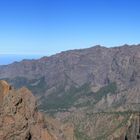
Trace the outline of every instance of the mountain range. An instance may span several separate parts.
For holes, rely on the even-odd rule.
[[[7,65],[0,66],[0,78],[7,81],[16,88],[26,87],[33,92],[37,99],[37,104],[40,111],[46,113],[46,120],[49,120],[48,127],[53,133],[57,133],[57,135],[60,139],[69,140],[136,140],[140,139],[139,123],[140,99],[140,45],[125,45],[118,47],[108,48],[98,45],[90,48],[66,51],[49,57],[45,56],[37,60],[25,60]],[[57,129],[61,126],[61,129],[58,133]],[[56,129],[51,130],[52,126]]]

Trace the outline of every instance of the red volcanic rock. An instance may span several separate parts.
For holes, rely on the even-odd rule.
[[[12,89],[10,87],[7,82],[3,81],[0,81],[0,127],[0,140],[54,140],[54,139],[50,133],[48,132],[47,128],[44,128],[44,120],[42,114],[37,111],[36,105],[36,101],[34,97],[30,91],[26,88],[22,88],[18,90]]]

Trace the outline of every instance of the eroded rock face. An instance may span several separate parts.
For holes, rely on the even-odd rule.
[[[123,140],[140,140],[140,113],[136,114],[138,115],[133,116],[133,118],[132,118],[127,130],[125,136]]]
[[[119,128],[116,129],[113,134],[112,134],[106,139],[109,140],[140,140],[140,113],[136,112],[131,114],[130,114],[127,121],[126,122],[126,123],[123,127],[123,125]]]
[[[2,103],[4,97],[9,91],[11,87],[9,86],[11,85],[7,85],[9,84],[5,81],[1,80],[0,85],[0,94],[1,92],[0,97],[0,103]]]
[[[43,116],[37,110],[36,105],[36,101],[34,97],[30,91],[26,88],[22,88],[18,90],[12,89],[11,88],[8,83],[4,81],[0,81],[0,140],[54,140],[53,136],[48,132],[47,128],[45,128]]]

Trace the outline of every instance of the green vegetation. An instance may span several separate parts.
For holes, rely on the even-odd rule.
[[[94,98],[96,101],[97,102],[103,98],[101,97],[108,96],[106,95],[110,93],[111,94],[116,94],[117,88],[117,87],[116,83],[111,83],[108,85],[103,87],[98,91],[95,93],[94,94]]]
[[[118,126],[107,133],[100,136],[94,139],[95,140],[105,140],[105,139],[116,131],[118,130],[116,129],[118,129],[125,126],[127,123],[130,116],[129,115],[124,113],[120,114],[119,114],[119,113],[118,111],[118,114],[117,114],[115,115],[125,115],[124,120],[118,124]]]
[[[98,91],[95,93],[94,93],[90,91],[89,91],[84,95],[88,97],[89,97],[90,100],[88,100],[82,103],[76,105],[76,107],[90,106],[94,105],[104,97],[105,97],[109,94],[116,94],[117,92],[117,87],[116,83],[111,83],[108,85],[103,87]],[[94,101],[90,99],[94,99],[96,101],[92,102]]]
[[[77,107],[75,108],[85,107],[93,105],[92,104],[90,100],[87,100],[81,103],[79,103],[73,106]]]
[[[94,140],[88,136],[83,132],[79,131],[79,129],[77,127],[74,131],[76,139],[79,140]]]
[[[72,87],[67,91],[64,90],[64,87],[59,87],[57,90],[57,92],[55,92],[47,96],[46,100],[45,98],[44,100],[42,104],[43,104],[43,106],[39,107],[43,109],[44,108],[45,110],[50,109],[61,109],[59,108],[63,109],[63,108],[65,109],[71,107],[77,100],[83,96],[88,92],[90,91],[90,89],[89,84],[86,84],[84,85],[79,88],[74,87],[74,86]]]
[[[20,88],[24,86],[28,88],[30,90],[35,94],[42,94],[46,91],[47,87],[46,84],[45,79],[46,78],[42,77],[38,79],[27,80],[29,79],[22,77],[17,77],[15,78],[10,80],[8,79],[4,79],[7,80],[10,84],[11,82],[13,86],[14,85],[15,88]],[[37,84],[34,84],[35,83]]]
[[[100,100],[103,99],[101,98],[108,95],[106,94],[115,94],[117,90],[117,87],[115,83],[112,83],[102,88],[97,92],[95,93],[91,92],[90,86],[89,82],[88,84],[84,84],[84,85],[78,88],[72,86],[69,90],[65,91],[65,86],[61,86],[57,88],[57,91],[52,93],[45,98],[43,96],[42,100],[42,104],[38,107],[41,109],[46,110],[49,112],[55,112],[60,111],[64,109],[66,110],[72,106],[78,107],[91,106],[92,102],[95,100],[94,104]],[[88,97],[81,103],[77,103],[78,100],[82,98],[85,99],[83,98]],[[91,100],[86,100],[89,99]]]
[[[35,80],[37,79],[35,79],[29,82],[31,83],[35,83],[37,81],[39,82],[35,85],[33,85],[29,84],[28,88],[35,94],[40,94],[38,95],[44,94],[47,89],[47,85],[46,84],[45,79],[43,76],[42,78]]]
[[[85,114],[89,116],[98,115],[118,115],[125,116],[133,114],[137,114],[140,112],[136,111],[118,111],[114,112],[116,111],[112,112],[105,112],[101,111],[103,112],[91,113],[87,113]]]
[[[42,95],[42,102],[39,108],[49,112],[55,112],[67,110],[72,106],[76,107],[77,108],[88,106],[90,106],[95,103],[102,99],[102,97],[107,96],[107,94],[115,94],[117,90],[117,87],[115,83],[112,83],[106,86],[101,88],[98,92],[95,93],[91,92],[90,85],[90,83],[87,83],[82,86],[78,88],[77,88],[74,86],[72,86],[69,90],[65,91],[65,85],[58,87],[57,86],[57,90],[46,97],[43,97]],[[47,87],[44,76],[38,79],[27,80],[29,79],[22,77],[17,77],[11,80],[7,79],[6,80],[13,84],[16,88],[20,88],[24,86],[31,90],[34,94],[40,94],[38,95],[44,94],[47,89]],[[83,99],[83,102],[76,102],[80,99]]]

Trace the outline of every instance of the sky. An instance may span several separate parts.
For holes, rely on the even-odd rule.
[[[4,54],[43,55],[51,55],[65,50],[83,48],[87,48],[98,44],[109,47],[122,45],[125,44],[140,44],[140,13],[139,9],[140,5],[140,0],[1,0],[0,3],[0,54]]]

